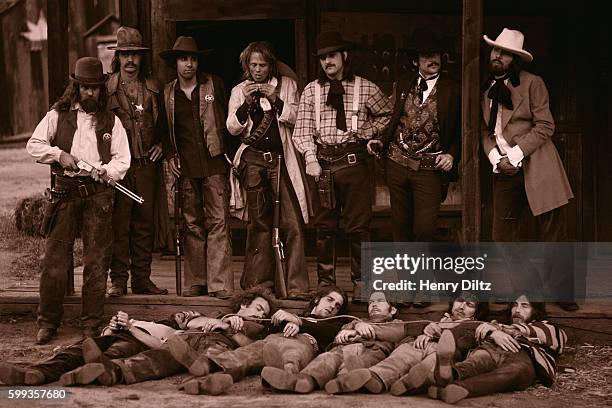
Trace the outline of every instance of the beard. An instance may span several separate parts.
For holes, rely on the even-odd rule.
[[[506,74],[507,70],[503,68],[503,65],[499,62],[495,65],[496,60],[494,60],[489,62],[489,69],[492,74],[496,76],[501,76],[505,74]]]
[[[99,102],[94,99],[86,98],[87,99],[83,99],[79,102],[83,110],[87,113],[93,113],[97,111],[98,109],[98,103]]]

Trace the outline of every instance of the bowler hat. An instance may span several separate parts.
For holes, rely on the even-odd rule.
[[[408,50],[414,52],[421,53],[438,52],[442,52],[446,48],[444,44],[440,38],[436,33],[431,30],[427,28],[416,28],[412,34]]]
[[[494,47],[498,47],[517,55],[522,59],[530,63],[533,59],[533,55],[529,52],[523,49],[524,39],[523,33],[517,30],[512,30],[505,27],[495,40],[491,40],[486,34],[483,37],[486,43]]]
[[[354,45],[349,42],[343,40],[341,34],[338,32],[332,31],[327,32],[323,32],[318,35],[316,39],[316,46],[317,50],[316,55],[319,56],[325,55],[329,53],[341,50],[345,50],[350,48]]]
[[[143,46],[143,40],[141,35],[139,31],[131,27],[122,26],[117,29],[117,42],[116,46],[112,46],[106,47],[110,50],[125,51],[145,51],[150,49]]]
[[[103,72],[102,62],[98,58],[92,57],[82,57],[76,61],[74,74],[69,75],[72,80],[79,84],[86,85],[99,85],[104,84],[106,80],[106,76]]]
[[[195,39],[193,37],[185,36],[179,36],[176,40],[172,49],[165,50],[159,53],[160,57],[166,60],[172,60],[176,58],[181,55],[190,54],[194,54],[202,56],[211,53],[212,49],[199,50],[196,43]]]

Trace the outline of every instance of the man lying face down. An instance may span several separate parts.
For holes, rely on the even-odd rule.
[[[95,382],[108,386],[120,383],[129,384],[162,378],[185,371],[187,366],[204,373],[208,372],[207,354],[218,353],[248,344],[268,334],[266,325],[259,323],[257,319],[266,318],[270,314],[272,303],[265,293],[255,288],[234,298],[234,315],[224,317],[219,311],[216,318],[206,317],[199,314],[188,318],[175,330],[151,346],[156,347],[130,357],[110,359],[98,348],[97,344],[90,342],[83,345],[87,364],[67,374],[63,385],[89,384]]]
[[[210,369],[223,372],[213,374],[187,382],[184,386],[185,392],[192,394],[220,394],[229,388],[235,381],[239,381],[249,374],[259,373],[264,366],[283,368],[289,372],[297,372],[304,367],[321,351],[326,349],[334,340],[338,332],[347,321],[342,315],[346,307],[346,295],[342,289],[332,286],[325,286],[313,297],[303,312],[301,317],[283,310],[276,311],[271,320],[280,332],[271,334],[264,339],[234,350],[208,356],[211,362]]]
[[[281,368],[266,366],[262,371],[262,382],[278,390],[306,393],[310,392],[317,388],[333,388],[335,383],[334,378],[340,373],[344,373],[352,369],[371,366],[387,357],[394,347],[394,343],[386,338],[384,330],[376,333],[371,324],[384,323],[392,321],[397,312],[397,308],[389,302],[383,292],[374,292],[369,296],[368,313],[368,319],[363,321],[356,320],[345,325],[335,338],[330,351],[320,354],[303,369],[298,372],[293,365]],[[358,366],[351,365],[358,361]]]

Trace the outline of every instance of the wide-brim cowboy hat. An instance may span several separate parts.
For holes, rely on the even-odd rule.
[[[504,28],[495,40],[491,40],[487,35],[483,36],[484,41],[488,44],[494,47],[498,47],[519,56],[522,59],[528,62],[533,61],[533,55],[527,51],[523,49],[524,39],[523,33],[517,30],[513,30]]]
[[[331,31],[327,32],[323,32],[318,35],[316,39],[316,46],[317,50],[315,54],[316,56],[320,56],[325,55],[332,52],[338,51],[342,51],[347,50],[353,48],[355,44],[344,40],[339,32]]]
[[[106,48],[110,50],[123,51],[147,51],[151,49],[144,46],[142,37],[139,31],[131,27],[123,26],[117,30],[117,42],[115,46],[110,46]]]
[[[416,28],[412,34],[409,45],[405,50],[412,53],[419,53],[444,52],[448,47],[442,40],[440,36],[433,31],[427,28]]]
[[[209,54],[214,50],[210,49],[198,49],[196,41],[193,37],[183,36],[179,36],[176,40],[172,49],[165,50],[160,52],[159,55],[162,58],[166,60],[173,60],[182,55],[193,54],[200,56],[204,56]]]
[[[92,57],[84,57],[77,60],[75,66],[75,72],[69,76],[73,81],[81,85],[103,85],[108,77],[103,72],[102,62],[98,58]]]

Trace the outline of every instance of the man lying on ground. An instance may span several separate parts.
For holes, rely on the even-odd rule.
[[[192,394],[219,394],[228,389],[233,383],[252,373],[259,373],[264,366],[283,368],[290,372],[297,372],[304,367],[317,355],[319,350],[325,350],[332,342],[343,325],[347,322],[346,318],[339,316],[345,311],[347,300],[344,291],[338,287],[325,286],[311,300],[300,317],[282,310],[277,311],[272,318],[272,323],[280,327],[281,332],[269,335],[264,339],[236,349],[209,356],[211,371],[220,371],[202,378],[197,378],[188,382],[184,386],[185,392]]]
[[[64,374],[79,367],[88,362],[89,356],[85,351],[85,345],[94,344],[107,358],[123,358],[131,356],[155,346],[177,330],[194,327],[193,325],[201,314],[191,311],[176,313],[169,319],[156,322],[150,322],[130,319],[128,314],[120,311],[117,315],[113,316],[107,327],[102,331],[102,335],[80,341],[65,348],[46,360],[29,366],[23,366],[7,363],[0,363],[0,381],[7,385],[36,385],[58,381],[61,377],[63,381],[68,379]]]
[[[476,340],[479,346],[470,352],[466,359],[455,364],[454,359],[457,350],[455,341],[456,329],[446,330],[442,333],[436,354],[437,358],[434,374],[436,385],[429,387],[428,393],[431,398],[441,399],[448,403],[455,403],[467,397],[474,397],[493,393],[524,390],[539,381],[546,386],[552,386],[556,373],[556,360],[563,351],[567,340],[566,332],[547,321],[544,303],[532,302],[523,294],[514,303],[510,309],[512,325],[492,323],[481,324],[476,330]]]
[[[349,369],[368,367],[379,362],[388,356],[394,348],[394,343],[386,339],[384,335],[376,335],[369,323],[384,323],[392,321],[397,312],[397,308],[388,301],[383,292],[375,292],[370,295],[368,306],[368,319],[364,321],[356,320],[345,325],[337,335],[330,351],[320,354],[303,369],[297,373],[292,365],[290,369],[267,366],[262,370],[262,382],[277,390],[307,393],[317,388],[324,388],[330,392],[337,388],[335,377],[340,373],[346,373]],[[359,361],[358,367],[352,366],[351,361]]]
[[[439,322],[432,322],[423,329],[423,333],[415,339],[411,336],[405,337],[394,351],[385,359],[372,367],[354,370],[337,378],[338,386],[336,392],[354,392],[364,387],[369,391],[377,394],[390,390],[393,395],[401,395],[409,391],[415,391],[422,388],[426,385],[427,377],[419,374],[423,372],[431,372],[435,363],[434,354],[438,344],[438,340],[443,329],[451,328],[462,322],[484,319],[488,311],[488,303],[479,302],[475,296],[468,292],[462,292],[450,306],[449,312],[445,313]]]
[[[157,347],[139,353],[127,358],[110,359],[102,353],[94,343],[86,344],[85,353],[91,356],[89,363],[69,373],[72,381],[63,383],[67,385],[87,384],[95,382],[108,386],[121,383],[130,384],[150,380],[159,379],[185,371],[185,367],[180,361],[193,354],[184,354],[192,349],[199,350],[202,356],[199,360],[189,360],[189,366],[206,374],[208,370],[207,354],[221,353],[249,343],[267,334],[267,328],[256,321],[246,321],[242,319],[261,319],[269,316],[271,309],[271,301],[261,290],[253,289],[235,297],[234,304],[235,315],[225,317],[221,319],[201,316],[195,319],[187,328],[196,330],[176,331],[158,344]],[[181,358],[176,360],[175,355]]]

